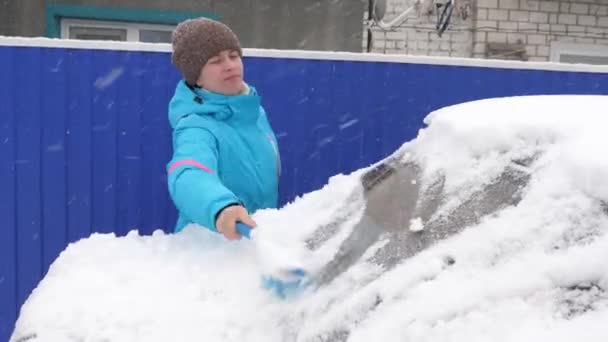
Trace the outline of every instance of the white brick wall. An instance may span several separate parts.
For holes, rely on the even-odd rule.
[[[548,61],[551,54],[551,42],[564,42],[583,43],[607,46],[608,34],[608,1],[602,0],[498,0],[497,2],[487,1],[478,1],[477,11],[483,13],[500,13],[508,10],[508,17],[504,19],[498,19],[498,28],[488,25],[487,20],[477,20],[473,26],[476,31],[474,45],[478,47],[474,53],[481,54],[479,46],[485,46],[489,43],[504,43],[513,44],[512,50],[521,47],[515,43],[520,41],[524,46],[526,53],[524,59],[537,61],[541,60]],[[513,56],[499,56],[485,56],[491,58],[512,58]],[[478,35],[484,31],[487,35]]]
[[[373,52],[439,56],[520,59],[535,61],[548,61],[551,55],[551,43],[556,42],[565,42],[592,45],[608,46],[608,0],[457,0],[461,10],[468,4],[468,15],[465,19],[460,11],[454,11],[451,25],[441,38],[437,34],[435,28],[437,16],[432,0],[388,0],[387,12],[384,21],[389,22],[407,8],[418,3],[407,20],[388,31],[384,31],[377,27],[373,28],[374,45]],[[506,53],[496,55],[488,55],[488,46],[497,51],[502,48]],[[363,45],[365,50],[367,37],[364,33]],[[514,53],[507,53],[511,48]]]
[[[372,28],[373,46],[372,52],[387,53],[394,53],[416,55],[468,57],[473,54],[472,21],[472,10],[468,10],[468,16],[465,20],[460,16],[461,12],[455,11],[452,17],[450,28],[439,38],[436,29],[437,14],[431,0],[420,0],[406,20],[386,32],[377,26]],[[405,10],[416,4],[417,0],[388,0],[384,22],[390,22]],[[367,47],[367,36],[364,32],[363,45],[364,52]],[[478,0],[496,4],[499,0]],[[458,0],[463,4],[473,0]],[[493,20],[493,25],[497,28],[497,22]],[[364,17],[367,18],[367,12]]]

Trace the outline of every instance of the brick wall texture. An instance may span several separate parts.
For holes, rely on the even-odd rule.
[[[418,55],[466,57],[501,59],[516,59],[534,61],[546,61],[550,59],[552,43],[557,42],[608,47],[608,0],[456,0],[456,6],[449,29],[440,38],[435,29],[437,18],[437,8],[432,0],[388,0],[384,22],[389,22],[405,9],[414,6],[408,19],[389,30],[383,30],[376,26],[372,27],[373,47],[372,52]],[[363,48],[365,52],[367,45],[367,33],[364,31]]]

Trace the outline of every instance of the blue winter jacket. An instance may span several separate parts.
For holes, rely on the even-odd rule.
[[[231,204],[241,204],[251,213],[262,208],[275,208],[277,204],[280,161],[276,138],[270,126],[256,90],[250,86],[249,94],[230,96],[213,93],[197,88],[189,88],[184,81],[179,81],[169,107],[169,119],[173,132],[173,158],[167,165],[169,193],[179,212],[179,216],[175,229],[177,233],[187,224],[193,222],[216,231],[215,222],[216,216],[222,209]]]

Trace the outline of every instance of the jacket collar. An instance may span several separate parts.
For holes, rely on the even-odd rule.
[[[216,119],[222,121],[230,121],[236,123],[243,123],[256,122],[259,116],[261,100],[255,88],[251,86],[247,86],[248,91],[246,94],[234,95],[226,95],[215,93],[199,88],[189,87],[183,80],[178,83],[175,93],[169,105],[169,120],[173,128],[175,128],[180,119],[191,114],[204,115],[212,116]]]

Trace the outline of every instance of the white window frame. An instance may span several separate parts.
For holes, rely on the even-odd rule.
[[[139,42],[139,30],[151,30],[172,31],[176,27],[173,25],[148,24],[129,22],[107,21],[82,19],[62,18],[60,23],[61,27],[61,39],[69,39],[69,31],[72,26],[96,28],[106,28],[125,29],[127,30],[126,41]]]
[[[560,42],[551,42],[551,49],[550,60],[553,62],[560,62],[560,58],[562,54],[570,55],[574,55],[596,57],[608,57],[608,46],[585,44],[574,43]]]

